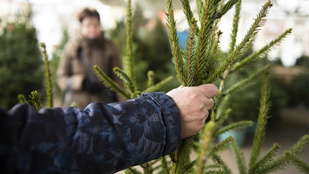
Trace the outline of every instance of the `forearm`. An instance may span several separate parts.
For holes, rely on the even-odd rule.
[[[10,154],[18,159],[28,159],[17,162],[20,171],[34,170],[41,171],[57,171],[66,172],[75,171],[91,173],[109,173],[126,168],[133,165],[141,164],[145,162],[173,152],[176,148],[181,138],[181,120],[176,106],[171,98],[163,94],[151,93],[136,99],[129,100],[121,103],[116,103],[108,105],[99,104],[91,104],[83,111],[76,108],[61,108],[45,109],[37,112],[25,105],[19,106],[8,113],[11,115],[9,120],[10,124],[6,131],[15,132],[13,138],[9,143],[7,136],[1,138],[1,142],[2,146],[10,147],[14,146],[18,151]]]

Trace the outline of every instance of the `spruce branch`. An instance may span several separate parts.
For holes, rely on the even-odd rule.
[[[198,36],[199,30],[199,28],[194,26],[195,27],[190,26],[192,25],[192,22],[190,21],[194,20],[195,21],[193,13],[190,7],[190,5],[189,0],[179,0],[181,1],[184,12],[185,15],[187,20],[188,24],[191,28],[189,28],[190,32],[192,30],[196,36],[197,34]]]
[[[257,82],[257,80],[256,79],[262,75],[260,74],[266,73],[264,72],[269,71],[270,66],[268,65],[265,66],[256,72],[249,76],[249,77],[238,82],[229,88],[224,92],[224,95],[228,95],[236,91],[244,88]]]
[[[40,44],[40,45],[42,49],[42,54],[44,59],[45,75],[46,94],[47,98],[47,107],[53,107],[53,97],[52,88],[51,75],[49,67],[49,63],[48,56],[46,50],[46,45],[43,43]]]
[[[111,89],[111,90],[120,94],[128,99],[130,98],[130,94],[127,93],[115,82],[105,73],[96,65],[94,65],[94,71],[99,79],[103,82],[105,86]]]
[[[287,37],[287,35],[291,33],[292,31],[291,27],[290,29],[286,30],[285,32],[275,39],[273,40],[258,51],[251,54],[247,57],[235,65],[231,70],[232,72],[236,71],[242,67],[250,62],[259,58],[262,57],[269,52],[271,48],[277,44],[281,44],[280,43],[283,39]]]
[[[26,98],[23,94],[19,94],[17,97],[17,98],[20,104],[21,103],[29,104],[29,103]]]
[[[141,172],[136,169],[132,167],[129,168],[128,167],[125,171],[125,174],[143,174]]]
[[[249,174],[255,174],[257,170],[258,169],[262,167],[273,159],[277,153],[280,147],[280,145],[276,143],[265,153],[265,155],[258,160],[253,162],[255,163],[253,165],[252,163],[252,167],[249,163]],[[252,154],[251,157],[252,159]]]
[[[34,92],[33,90],[29,96],[31,100],[30,101],[34,106],[37,110],[38,110],[42,109],[41,94],[37,91],[35,90]]]
[[[217,14],[217,16],[215,17],[219,18],[228,12],[239,0],[230,0],[225,4],[224,4],[222,8],[221,8]]]
[[[213,154],[212,157],[213,161],[221,166],[224,171],[225,174],[231,174],[232,173],[230,169],[227,165],[221,158],[221,157],[216,154]]]
[[[238,121],[240,122],[232,123],[222,128],[215,133],[214,136],[215,137],[219,136],[219,135],[231,130],[240,130],[251,126],[255,123],[252,121]]]
[[[265,3],[257,17],[245,36],[242,41],[228,57],[229,58],[225,59],[221,66],[218,69],[207,81],[207,83],[211,83],[213,82],[223,74],[228,68],[234,64],[237,59],[238,58],[239,58],[241,54],[240,53],[247,49],[244,49],[249,47],[247,46],[251,44],[254,39],[256,34],[257,34],[257,31],[261,25],[262,22],[266,15],[268,10],[272,5],[273,4],[269,1]]]
[[[173,60],[175,64],[178,78],[179,78],[182,84],[186,84],[184,83],[183,74],[183,60],[181,54],[180,45],[179,47],[178,40],[179,40],[177,36],[176,22],[174,18],[172,0],[166,0],[166,4],[168,12],[165,12],[166,14],[167,25],[169,38],[170,42],[171,51],[172,51]]]
[[[200,154],[197,166],[197,174],[202,174],[202,173],[204,169],[205,163],[207,158],[206,155],[208,149],[210,145],[210,142],[212,138],[213,132],[213,130],[215,126],[215,122],[213,121],[209,121],[206,125],[204,130],[203,135],[205,135],[203,142],[203,145]]]
[[[160,158],[161,164],[161,166],[163,170],[164,174],[169,174],[170,173],[169,170],[168,165],[166,160],[166,156],[164,156]]]
[[[166,78],[160,82],[148,88],[141,92],[143,93],[152,92],[159,91],[161,89],[169,83],[170,83],[173,78],[173,76],[170,76]]]
[[[230,136],[228,137],[213,147],[211,148],[209,156],[213,155],[211,154],[216,154],[221,151],[225,150],[230,144],[233,138],[233,136]]]
[[[273,172],[275,171],[284,169],[290,162],[290,160],[286,154],[289,153],[293,154],[294,155],[298,155],[302,152],[303,152],[305,147],[308,145],[309,141],[309,135],[305,135],[300,138],[300,140],[295,144],[294,144],[292,148],[284,152],[284,155],[283,155],[274,161],[270,162],[266,164],[261,168],[260,168],[255,172],[258,174],[263,174]]]
[[[238,30],[238,26],[240,18],[241,2],[242,4],[241,0],[238,0],[238,1],[235,6],[235,13],[233,19],[233,27],[231,35],[231,40],[229,48],[228,55],[232,53],[233,50],[234,52],[234,46],[235,48],[236,41]]]
[[[191,152],[191,146],[194,136],[191,136],[181,141],[181,142],[176,153],[177,155],[177,160],[175,164],[174,165],[175,171],[172,173],[176,173],[181,174],[183,171],[186,164],[187,163],[190,161],[190,157],[189,155]]]
[[[269,74],[267,73],[265,73],[264,78],[262,85],[261,92],[260,103],[259,114],[257,123],[257,127],[255,131],[254,139],[253,143],[249,165],[250,169],[254,165],[260,153],[260,151],[264,142],[266,132],[266,128],[267,120],[269,116],[268,115],[270,108],[271,105],[269,100],[270,94]]]
[[[153,84],[154,86],[154,72],[152,71],[148,71],[147,76],[147,80],[148,78],[147,82],[147,86],[148,88],[152,86]]]
[[[186,61],[187,63],[187,74],[186,78],[187,80],[185,86],[192,86],[194,85],[192,79],[193,79],[192,75],[195,67],[191,65],[195,65],[191,62],[194,60],[194,55],[192,49],[193,49],[195,44],[194,39],[195,39],[194,34],[194,29],[196,25],[196,21],[193,19],[192,18],[191,26],[191,30],[189,39],[187,43],[187,47],[188,51],[185,51],[188,53]]]
[[[241,151],[239,146],[234,138],[233,138],[231,142],[231,146],[235,156],[236,160],[238,166],[239,174],[246,174],[247,168],[245,162],[245,160],[243,152]]]
[[[133,50],[132,46],[133,42],[132,23],[133,19],[132,18],[132,13],[131,0],[128,0],[127,3],[127,7],[126,26],[126,53],[124,59],[124,64],[123,66],[126,73],[131,80],[133,84],[134,87],[135,85],[135,79],[134,75],[133,57]]]
[[[292,154],[292,153],[287,152],[286,154],[287,156],[294,165],[298,168],[300,172],[307,174],[309,173],[309,164],[305,162],[305,161],[301,159],[297,156]]]
[[[134,85],[132,80],[124,71],[117,67],[115,67],[114,66],[113,71],[120,79],[122,79],[125,85],[129,89],[130,93],[134,93],[136,91],[136,87]]]

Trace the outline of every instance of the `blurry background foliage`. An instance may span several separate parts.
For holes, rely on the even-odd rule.
[[[31,11],[26,12],[17,16],[4,17],[0,17],[0,107],[4,109],[9,109],[18,102],[17,98],[18,94],[30,94],[31,91],[36,90],[40,91],[43,86],[43,78],[44,72],[42,68],[42,63],[43,63],[40,51],[38,45],[38,41],[36,35],[36,29],[32,26],[30,21],[31,17]]]

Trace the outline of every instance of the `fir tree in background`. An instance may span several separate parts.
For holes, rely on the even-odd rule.
[[[140,88],[147,88],[147,81],[144,80],[147,78],[147,72],[151,71],[155,72],[154,81],[156,83],[162,80],[171,75],[176,76],[175,72],[171,58],[171,53],[167,34],[166,29],[159,19],[156,18],[152,19],[148,19],[143,16],[143,12],[139,5],[137,5],[133,15],[132,28],[132,32],[134,56],[134,64],[135,68],[134,74],[136,81],[137,86]],[[124,55],[126,46],[123,40],[125,40],[125,30],[126,30],[124,21],[119,21],[116,28],[110,31],[109,32],[110,36],[113,41],[117,46],[121,54]],[[171,83],[168,84],[160,90],[167,91],[171,89],[180,85],[177,79],[173,79]]]
[[[38,45],[38,41],[36,37],[36,29],[31,25],[30,21],[31,13],[27,12],[28,13],[18,16],[14,16],[11,18],[2,17],[0,20],[0,90],[0,106],[5,109],[9,109],[18,102],[17,95],[21,93],[28,94],[35,89],[39,91],[41,90],[43,83],[42,84],[43,79],[42,58]]]

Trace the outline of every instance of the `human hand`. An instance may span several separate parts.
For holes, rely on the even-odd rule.
[[[202,129],[209,114],[208,110],[213,107],[214,103],[212,97],[217,96],[218,90],[216,86],[212,84],[205,84],[200,86],[190,87],[182,87],[171,90],[166,94],[172,97],[178,108],[182,121],[182,138],[186,138],[195,134]]]

